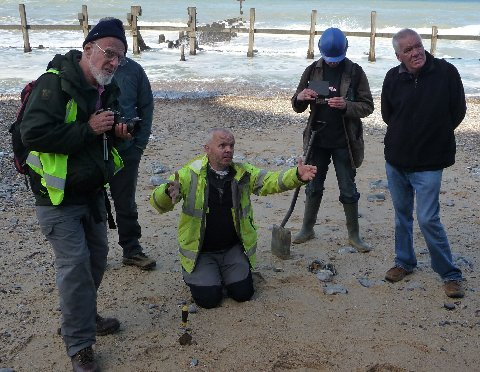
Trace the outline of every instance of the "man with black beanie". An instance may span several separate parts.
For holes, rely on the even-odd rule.
[[[36,211],[41,230],[51,244],[55,257],[56,276],[62,320],[61,331],[74,371],[98,371],[92,348],[97,336],[112,333],[119,329],[120,323],[116,318],[101,318],[97,312],[97,292],[106,268],[108,249],[104,187],[122,166],[122,162],[114,146],[119,138],[130,139],[125,123],[114,125],[114,114],[111,110],[117,110],[119,90],[112,78],[118,66],[124,63],[127,44],[122,23],[119,19],[110,19],[98,23],[90,32],[83,43],[83,52],[74,49],[63,55],[56,55],[49,64],[47,72],[39,77],[28,101],[20,129],[23,142],[30,151],[27,161],[36,201]]]

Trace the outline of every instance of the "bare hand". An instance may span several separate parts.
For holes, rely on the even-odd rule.
[[[334,108],[342,110],[346,108],[346,103],[344,97],[333,97],[327,100],[328,104],[328,106]]]
[[[297,95],[297,100],[300,101],[312,101],[316,99],[318,95],[314,90],[307,88],[306,88]]]
[[[169,195],[174,205],[180,192],[180,187],[179,176],[178,171],[176,171],[174,181],[170,181],[169,184],[167,191],[168,191],[168,195]]]
[[[300,157],[297,162],[297,171],[299,176],[301,180],[305,182],[313,180],[315,176],[317,171],[317,167],[316,166],[303,164],[303,161]]]
[[[88,122],[91,128],[96,135],[102,134],[112,129],[114,122],[114,113],[111,111],[98,111],[91,115]]]
[[[133,138],[131,134],[129,133],[128,132],[127,128],[127,124],[123,123],[118,123],[120,124],[115,125],[115,136],[124,139],[131,139]]]

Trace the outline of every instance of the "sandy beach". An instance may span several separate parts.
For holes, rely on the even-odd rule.
[[[480,162],[478,156],[480,141],[480,99],[468,99],[467,117],[457,130],[457,162],[444,172],[441,196],[441,214],[455,258],[465,277],[466,295],[464,299],[452,300],[445,296],[440,278],[431,269],[429,255],[418,227],[414,231],[419,268],[404,281],[393,284],[384,281],[384,273],[393,263],[393,209],[389,192],[381,181],[386,181],[383,152],[384,125],[380,113],[380,102],[376,98],[374,114],[364,120],[366,151],[364,163],[357,173],[357,186],[361,194],[359,205],[361,234],[374,249],[369,253],[357,253],[348,249],[345,221],[332,166],[328,175],[326,189],[315,230],[316,238],[304,244],[292,246],[292,259],[282,260],[271,254],[271,226],[281,222],[290,204],[293,191],[265,197],[253,197],[255,219],[259,234],[257,263],[254,273],[256,292],[252,301],[239,304],[226,297],[221,307],[209,310],[192,307],[189,323],[192,345],[180,345],[181,302],[192,304],[188,288],[183,282],[177,253],[176,230],[180,205],[168,214],[159,215],[149,206],[148,199],[153,189],[152,179],[164,178],[202,151],[203,139],[209,128],[220,126],[230,128],[236,136],[236,159],[249,162],[266,169],[282,169],[303,152],[301,136],[308,114],[294,114],[287,96],[266,97],[222,97],[202,99],[156,100],[153,134],[141,163],[137,199],[145,253],[157,260],[157,269],[147,272],[123,265],[115,230],[109,230],[110,250],[107,269],[98,296],[98,309],[101,316],[118,316],[122,327],[117,334],[97,338],[95,349],[99,364],[103,371],[382,371],[478,371],[480,367],[480,288],[478,243],[480,222]],[[53,255],[50,245],[40,232],[35,214],[33,197],[12,165],[8,129],[20,101],[4,96],[0,101],[0,123],[3,134],[0,138],[0,253],[0,371],[69,371],[72,367],[57,330],[60,320]],[[337,271],[331,282],[322,282],[307,268],[314,259],[333,264]],[[286,227],[295,233],[302,227],[304,193],[302,189],[295,209]],[[347,293],[328,294],[333,285]]]

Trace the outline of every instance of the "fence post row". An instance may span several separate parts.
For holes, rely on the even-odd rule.
[[[250,8],[250,21],[249,28],[239,28],[234,30],[237,32],[248,32],[249,36],[247,57],[254,57],[254,43],[255,33],[288,34],[294,34],[305,35],[307,31],[301,30],[295,30],[255,29],[255,8]],[[139,29],[163,29],[160,27],[138,26],[138,17],[142,15],[142,11],[141,6],[131,6],[131,12],[127,14],[127,18],[133,39],[133,54],[140,54],[140,42],[144,47],[144,42]],[[19,4],[19,9],[21,25],[0,25],[0,29],[16,30],[21,29],[23,35],[24,47],[24,52],[32,52],[29,39],[29,29],[55,29],[55,27],[46,26],[28,25],[25,6],[24,4]],[[188,7],[188,16],[187,27],[166,27],[165,29],[172,29],[186,31],[190,42],[190,55],[195,55],[198,46],[196,37],[197,27],[196,7]],[[371,63],[376,60],[375,51],[375,43],[377,35],[377,15],[376,11],[371,11],[371,29],[369,34],[365,32],[345,32],[349,35],[363,37],[370,36],[370,45],[368,59]],[[314,42],[315,36],[323,33],[315,31],[316,25],[317,11],[312,9],[311,18],[310,30],[308,31],[309,39],[307,54],[307,59],[313,59],[315,47]],[[87,5],[82,5],[82,13],[77,13],[81,31],[82,30],[85,38],[87,36],[90,29],[88,16]],[[424,37],[431,37],[431,46],[430,51],[433,56],[436,52],[438,39],[439,39],[437,26],[432,26],[432,30],[431,35],[421,35]],[[480,40],[480,36],[462,35],[444,35],[439,38],[453,40]],[[66,25],[59,25],[57,29],[66,30],[75,30],[76,26]],[[394,34],[379,33],[377,37],[392,37]],[[184,55],[182,51],[180,60],[184,60]],[[241,6],[243,0],[238,0]],[[217,32],[226,32],[223,29]]]

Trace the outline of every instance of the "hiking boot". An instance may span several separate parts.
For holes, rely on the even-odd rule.
[[[451,298],[462,298],[464,297],[465,293],[462,282],[458,280],[449,280],[444,283],[444,290],[447,296]]]
[[[411,273],[400,267],[396,266],[390,269],[386,272],[385,279],[390,282],[396,282],[400,281],[405,278],[405,277]]]
[[[99,336],[103,336],[107,335],[112,334],[118,331],[120,326],[120,322],[115,318],[104,318],[97,314],[96,317],[96,335]],[[58,328],[57,329],[57,335],[61,335],[61,327],[60,327]]]
[[[155,267],[156,265],[156,261],[152,259],[147,256],[142,252],[141,252],[129,257],[124,257],[123,260],[123,264],[127,265],[136,266],[144,270],[149,270]]]
[[[73,370],[75,372],[95,372],[99,370],[94,358],[94,354],[93,350],[91,346],[90,346],[81,350],[74,355],[71,359]]]
[[[112,334],[118,331],[120,327],[120,325],[119,321],[115,318],[104,318],[97,314],[96,317],[96,334],[99,336],[103,336],[107,335]]]

